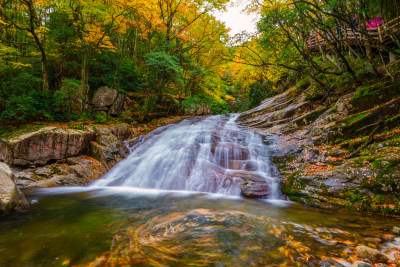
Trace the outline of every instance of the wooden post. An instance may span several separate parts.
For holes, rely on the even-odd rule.
[[[381,43],[383,43],[383,39],[381,25],[380,23],[377,28],[378,28],[379,39]]]

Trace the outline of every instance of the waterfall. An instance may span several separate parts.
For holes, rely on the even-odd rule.
[[[106,176],[95,182],[91,186],[102,187],[115,186],[172,190],[196,191],[232,195],[245,195],[255,197],[266,197],[274,199],[278,198],[280,193],[278,181],[269,157],[270,146],[263,144],[261,136],[239,128],[235,122],[238,115],[218,115],[220,116],[200,117],[184,120],[180,123],[162,127],[136,139],[127,141],[128,147],[131,152],[129,156],[114,167]]]

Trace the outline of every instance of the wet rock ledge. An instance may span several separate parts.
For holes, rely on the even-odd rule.
[[[307,90],[295,87],[282,94],[266,100],[258,107],[242,114],[238,119],[241,126],[252,129],[265,137],[265,142],[274,146],[272,160],[278,168],[282,177],[281,190],[292,200],[312,206],[328,208],[338,208],[387,215],[400,215],[400,82],[388,82],[378,86],[367,94],[363,94],[361,89],[356,92],[351,88],[347,90],[330,94],[330,102],[315,101],[307,99]]]
[[[144,134],[158,127],[168,124],[180,122],[184,117],[177,116],[155,120],[148,124],[132,126],[126,123],[111,125],[102,125],[86,126],[79,129],[72,129],[62,126],[55,126],[45,127],[21,134],[14,132],[7,138],[0,139],[0,216],[9,213],[27,204],[23,193],[35,188],[62,186],[84,185],[103,176],[106,172],[127,156],[129,152],[125,145],[124,141]]]
[[[131,137],[136,132],[126,124],[118,124],[120,125],[87,127],[82,130],[70,129],[63,129],[56,127],[44,127],[39,130],[8,139],[0,139],[0,214],[5,214],[27,203],[21,191],[39,187],[49,187],[71,185],[84,185],[102,176],[112,167],[126,156],[127,152],[123,142]]]

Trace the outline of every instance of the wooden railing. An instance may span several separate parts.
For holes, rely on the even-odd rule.
[[[306,39],[305,44],[306,48],[310,50],[319,49],[320,47],[324,47],[329,46],[329,43],[332,43],[332,40],[341,40],[342,38],[346,41],[351,44],[363,39],[363,35],[357,29],[353,28],[337,28],[337,33],[332,33],[327,35],[327,40],[317,33],[317,34],[312,35]],[[398,17],[386,23],[385,21],[374,28],[366,28],[366,32],[370,39],[379,43],[391,42],[392,40],[391,36],[398,34],[400,31],[400,17]],[[336,36],[331,36],[333,34]]]

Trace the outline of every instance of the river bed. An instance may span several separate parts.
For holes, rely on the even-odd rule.
[[[113,188],[60,188],[39,190],[28,196],[33,208],[30,212],[2,218],[0,222],[0,266],[71,266],[75,265],[102,266],[108,264],[142,266],[204,266],[208,265],[223,266],[279,266],[284,263],[288,266],[304,265],[308,262],[326,256],[345,259],[354,253],[355,246],[359,244],[368,244],[370,238],[380,238],[382,242],[376,244],[382,251],[388,251],[391,247],[400,245],[399,241],[387,235],[398,220],[379,217],[353,215],[349,213],[311,208],[287,201],[250,200],[239,197],[203,193],[115,187]]]

